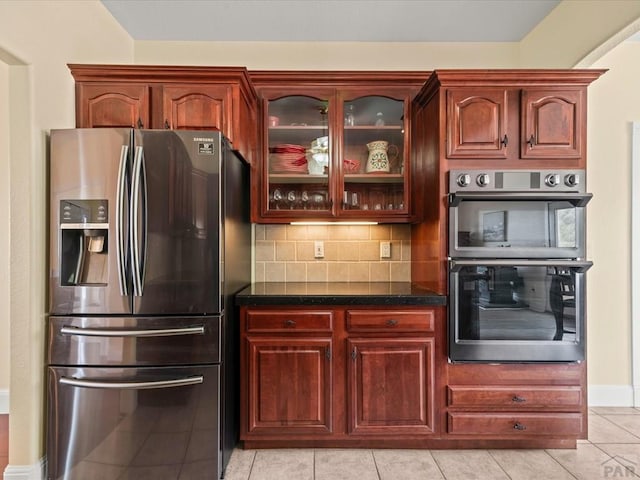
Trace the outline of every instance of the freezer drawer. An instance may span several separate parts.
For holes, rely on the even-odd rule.
[[[198,317],[60,317],[52,316],[49,320],[48,345],[48,365],[118,366],[187,365],[220,362],[220,337],[222,316]]]
[[[135,478],[209,480],[221,477],[220,448],[219,387],[220,373],[219,366],[144,368],[72,368],[48,367],[48,388],[49,392],[47,446],[48,480],[83,480],[92,479],[111,480]]]

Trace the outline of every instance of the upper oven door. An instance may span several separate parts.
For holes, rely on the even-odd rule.
[[[492,192],[466,192],[449,194],[449,257],[457,258],[585,258],[585,205],[591,199],[591,194],[534,192],[527,193]]]

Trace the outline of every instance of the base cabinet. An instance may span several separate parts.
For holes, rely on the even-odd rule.
[[[266,433],[288,435],[301,433],[326,434],[331,432],[332,385],[331,338],[314,338],[302,337],[290,338],[279,337],[251,338],[247,339],[247,348],[249,368],[248,384],[251,394],[249,398],[247,428],[249,432]]]
[[[434,338],[409,339],[347,339],[349,357],[347,367],[348,377],[349,433],[353,433],[369,435],[409,433],[416,434],[433,434],[434,360]]]
[[[241,315],[241,440],[252,447],[317,445],[322,446],[362,446],[371,441],[388,442],[435,435],[435,331],[442,322],[443,307],[414,308],[368,307],[297,308],[284,307],[242,307]]]
[[[575,448],[576,440],[587,436],[586,381],[586,364],[503,364],[449,363],[444,345],[446,336],[443,306],[270,306],[241,306],[241,399],[240,438],[247,448],[327,447],[388,448]]]
[[[550,441],[561,438],[575,439],[587,437],[587,416],[584,386],[585,364],[505,364],[501,365],[481,364],[453,364],[448,366],[446,431],[451,438],[464,438],[489,439],[493,438],[528,439],[542,438]]]

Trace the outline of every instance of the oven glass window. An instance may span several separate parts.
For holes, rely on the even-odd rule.
[[[566,201],[527,200],[523,201],[486,201],[464,200],[456,208],[457,248],[513,248],[524,249],[561,248],[577,248],[578,239],[576,233],[579,227],[579,219],[576,213],[578,208]]]
[[[515,266],[466,266],[461,268],[457,275],[457,291],[456,334],[457,340],[551,341],[574,342],[580,338],[580,332],[576,332],[576,273],[570,269],[554,266]]]

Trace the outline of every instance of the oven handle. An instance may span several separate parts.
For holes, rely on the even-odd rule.
[[[566,201],[577,207],[582,207],[586,206],[593,196],[591,193],[533,192],[526,193],[512,192],[467,192],[463,193],[449,193],[449,206],[456,207],[464,200],[494,200],[517,201],[528,201],[532,200],[537,201],[541,200],[554,201]]]
[[[74,377],[61,377],[59,383],[76,387],[89,388],[130,390],[167,388],[187,386],[191,385],[202,384],[204,380],[203,375],[193,376],[194,377],[181,378],[170,380],[165,380],[142,382],[112,382],[85,380],[78,379]]]
[[[572,260],[528,260],[506,259],[474,260],[465,260],[449,259],[450,272],[458,272],[462,268],[466,266],[543,266],[553,266],[576,269],[580,273],[586,272],[594,263],[590,261]]]
[[[203,335],[205,330],[204,326],[199,326],[180,328],[152,329],[129,330],[125,329],[93,329],[68,326],[63,326],[60,330],[61,334],[81,336],[119,337],[155,337],[164,336],[187,335]]]

